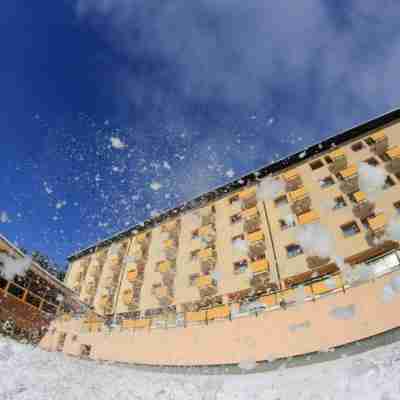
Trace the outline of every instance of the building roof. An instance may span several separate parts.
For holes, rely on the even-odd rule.
[[[216,188],[174,208],[166,211],[137,225],[128,228],[98,242],[71,255],[68,259],[71,262],[85,255],[93,253],[98,248],[105,247],[114,241],[123,239],[139,232],[147,230],[156,226],[168,219],[175,217],[183,212],[202,207],[209,202],[222,198],[228,194],[248,185],[252,184],[265,177],[285,169],[317,155],[337,146],[354,139],[366,133],[392,123],[400,119],[400,108],[391,111],[326,139],[301,150],[282,159],[262,167],[243,176],[227,184]]]
[[[70,292],[71,290],[67,287],[64,284],[64,283],[51,274],[36,262],[32,260],[31,266],[35,272],[36,272],[40,275],[45,279],[52,282],[58,289],[62,289],[67,291]],[[21,251],[18,247],[1,234],[0,235],[0,240],[4,242],[11,248],[19,255],[23,258],[27,255]]]

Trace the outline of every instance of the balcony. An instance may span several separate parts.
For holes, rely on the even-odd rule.
[[[301,177],[299,173],[294,169],[292,169],[282,174],[282,177],[286,185],[286,191],[290,192],[294,191],[298,189],[303,185]]]
[[[240,192],[238,196],[239,196],[239,199],[243,202],[256,197],[257,188],[254,186],[250,188],[248,188]]]
[[[262,230],[257,230],[247,235],[247,240],[249,243],[249,256],[252,257],[257,257],[263,255],[265,252],[266,247],[265,244],[265,239],[264,234]]]
[[[339,172],[339,176],[342,181],[340,188],[344,193],[349,194],[359,191],[358,174],[358,170],[356,165],[352,165]]]
[[[88,271],[88,276],[93,277],[95,277],[94,278],[98,276],[100,271],[101,270],[100,265],[96,260],[94,263],[92,263]]]
[[[328,156],[332,161],[332,162],[329,168],[332,173],[336,174],[341,171],[345,169],[346,169],[348,164],[346,155],[343,149],[337,149],[329,154]]]
[[[128,288],[130,289],[125,289],[122,294],[122,300],[124,304],[130,308],[136,308],[138,307],[139,297],[139,292],[134,290],[135,289]]]
[[[115,258],[110,261],[110,266],[109,264],[110,269],[114,272],[119,272],[121,268],[121,259],[119,258]]]
[[[399,173],[400,171],[400,146],[395,146],[391,148],[386,152],[387,159],[388,158],[389,159],[391,172],[395,173]]]
[[[303,214],[309,211],[310,211],[311,205],[311,199],[307,190],[303,187],[300,188],[294,191],[289,192],[288,195],[288,199],[291,204],[292,211],[297,215]]]
[[[369,201],[366,196],[364,192],[358,191],[354,193],[353,193],[352,197],[353,201],[357,204],[353,207],[353,212],[356,217],[362,219],[364,219],[373,214],[375,208],[375,204]]]
[[[80,281],[75,282],[72,286],[72,288],[75,292],[79,292],[81,290],[82,284]]]
[[[385,232],[386,227],[388,222],[387,217],[382,213],[379,214],[373,217],[367,219],[368,227],[369,225],[370,233],[375,237],[381,237]]]
[[[253,274],[257,274],[269,271],[270,265],[267,259],[265,258],[261,258],[261,259],[254,261],[250,263],[250,268],[253,273]]]
[[[249,241],[251,245],[260,241],[264,241],[264,234],[262,230],[258,230],[246,235],[247,241]]]
[[[112,298],[110,294],[102,294],[99,300],[99,308],[104,312],[106,313],[111,312],[112,308]]]
[[[104,287],[107,288],[113,288],[117,284],[119,279],[119,275],[117,274],[112,274],[104,279]]]
[[[162,286],[160,283],[159,285],[155,285],[152,289],[152,293],[158,300],[162,305],[168,305],[172,303],[173,301],[173,293],[172,289],[166,286]]]
[[[216,236],[216,232],[215,228],[213,224],[207,224],[209,225],[202,226],[202,227],[198,229],[198,233],[202,241],[209,244],[215,241]]]
[[[204,297],[205,296],[209,296],[214,295],[217,291],[217,280],[213,279],[211,275],[200,275],[196,280],[196,285],[200,292],[200,296]]]
[[[257,274],[253,276],[250,280],[250,285],[256,290],[262,290],[266,288],[270,285],[270,276],[269,271],[265,271]]]
[[[122,327],[125,329],[140,329],[149,328],[151,325],[151,319],[138,319],[136,320],[123,320],[122,323]]]
[[[163,247],[166,257],[170,260],[175,259],[177,255],[177,250],[178,244],[176,240],[173,239],[163,240]]]
[[[227,305],[223,305],[221,306],[212,308],[208,310],[207,311],[207,320],[222,319],[224,319],[229,318],[230,314],[230,307]]]
[[[86,284],[85,289],[86,293],[90,295],[94,295],[96,292],[97,287],[96,282],[90,282]]]
[[[176,264],[174,261],[166,260],[157,264],[157,266],[156,270],[162,274],[166,273],[170,273],[170,272],[174,273],[176,269]]]
[[[148,237],[146,233],[142,233],[135,236],[135,242],[140,245],[146,245],[148,242]]]
[[[132,268],[127,271],[127,278],[128,282],[133,283],[137,280],[139,276],[138,269],[136,268]]]
[[[179,219],[174,219],[176,220],[173,220],[163,224],[161,228],[161,231],[164,232],[175,233],[175,235],[178,231],[180,226]]]
[[[208,274],[215,269],[216,263],[216,259],[210,258],[207,259],[207,258],[200,261],[200,268],[202,273],[204,274]]]
[[[198,256],[201,262],[203,262],[207,260],[211,260],[215,261],[217,256],[217,254],[214,249],[215,248],[209,247],[208,248],[200,250],[198,253]]]
[[[382,155],[387,151],[388,147],[388,138],[385,133],[381,131],[382,132],[377,132],[371,135],[367,140],[371,142],[372,143],[371,147],[374,152],[379,155]]]
[[[298,216],[298,223],[301,225],[309,224],[318,222],[320,218],[319,217],[318,213],[314,210],[311,210],[307,212]]]

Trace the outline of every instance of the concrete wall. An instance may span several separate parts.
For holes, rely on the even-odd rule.
[[[374,335],[399,326],[400,322],[398,311],[400,307],[400,294],[394,294],[393,298],[384,298],[384,286],[393,283],[393,279],[400,279],[399,271],[386,275],[376,280],[339,292],[300,305],[268,312],[255,316],[239,318],[232,321],[226,320],[211,323],[207,326],[203,325],[169,329],[127,331],[108,333],[81,333],[81,320],[72,320],[68,322],[54,321],[51,329],[41,343],[41,347],[48,350],[56,350],[58,338],[63,332],[68,334],[63,350],[66,354],[79,355],[82,344],[92,345],[91,357],[95,359],[158,365],[204,365],[236,363],[248,359],[263,360],[267,359],[293,356],[326,349],[352,342]],[[349,309],[354,309],[354,316],[349,313]]]

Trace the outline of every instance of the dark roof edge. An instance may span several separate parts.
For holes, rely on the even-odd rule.
[[[133,234],[152,228],[167,219],[176,216],[182,212],[197,208],[209,202],[220,198],[231,192],[246,186],[250,183],[254,183],[259,179],[301,162],[318,154],[326,151],[331,148],[356,138],[372,130],[376,129],[400,119],[400,108],[396,108],[389,112],[323,140],[273,163],[252,171],[241,177],[229,183],[209,191],[190,200],[175,208],[166,211],[159,215],[127,229],[116,233],[111,236],[73,254],[67,260],[72,261],[83,256],[94,252],[96,248],[106,246],[116,240],[120,240]]]

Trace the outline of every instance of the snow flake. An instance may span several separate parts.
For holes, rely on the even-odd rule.
[[[0,223],[7,223],[11,222],[11,221],[8,215],[5,211],[2,211],[0,214]]]
[[[230,170],[226,171],[225,175],[230,178],[232,178],[235,174],[234,170],[232,169],[228,169]]]
[[[127,146],[119,137],[113,136],[109,138],[111,139],[110,140],[112,148],[119,150],[121,150],[127,147]]]
[[[157,191],[161,189],[162,188],[162,184],[156,181],[154,181],[150,184],[150,188],[155,191]]]

